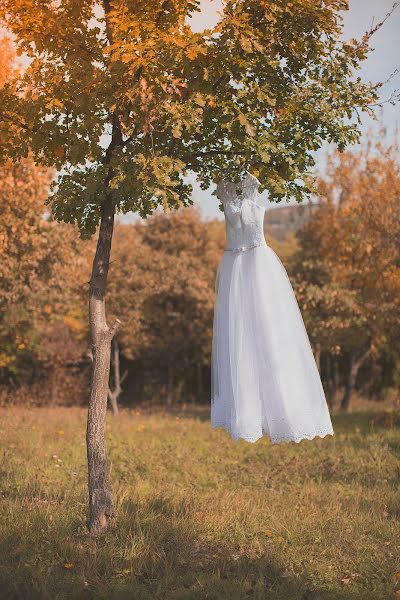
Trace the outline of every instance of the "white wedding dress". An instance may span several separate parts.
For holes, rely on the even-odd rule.
[[[211,421],[212,426],[226,429],[233,438],[254,442],[266,434],[274,443],[295,441],[333,434],[332,424],[319,374],[301,314],[287,273],[276,253],[266,244],[263,228],[265,208],[256,203],[259,181],[249,173],[241,183],[219,182],[216,192],[224,207],[227,241],[227,248],[222,258],[217,276],[213,334]]]

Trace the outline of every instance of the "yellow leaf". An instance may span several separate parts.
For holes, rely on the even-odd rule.
[[[51,109],[54,107],[55,107],[62,109],[63,107],[63,106],[62,102],[58,99],[51,99],[45,104],[46,108]]]
[[[206,103],[206,99],[204,97],[201,93],[196,93],[193,98],[195,103],[199,106],[204,107]]]
[[[268,530],[264,531],[264,533],[265,537],[270,538],[273,536],[273,532],[269,530]]]
[[[191,60],[195,59],[198,54],[198,52],[196,48],[192,47],[193,48],[189,48],[186,53],[187,57]]]
[[[172,129],[172,133],[173,137],[177,139],[181,137],[182,133],[182,125],[181,123],[177,123],[173,125]]]
[[[243,36],[241,36],[240,39],[240,44],[243,50],[247,53],[251,53],[253,50],[252,45],[250,40]]]
[[[246,117],[243,113],[239,113],[239,122],[243,125],[244,125],[246,132],[250,137],[254,137],[255,135],[255,130],[253,126],[249,123]]]
[[[67,569],[72,569],[74,565],[72,565],[74,564],[70,562],[66,562],[65,564],[64,562],[64,568]]]
[[[186,56],[191,60],[195,59],[199,54],[201,54],[205,55],[208,51],[206,49],[200,46],[193,46],[186,51]]]

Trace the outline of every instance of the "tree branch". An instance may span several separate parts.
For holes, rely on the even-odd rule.
[[[118,329],[121,325],[121,321],[119,319],[115,319],[115,320],[112,326],[110,327],[109,332],[110,337],[113,338],[115,335]]]
[[[38,128],[29,128],[25,123],[14,118],[2,112],[0,112],[0,120],[11,123],[14,125],[23,129],[30,132],[36,132]]]

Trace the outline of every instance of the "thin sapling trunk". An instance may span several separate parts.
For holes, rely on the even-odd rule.
[[[107,324],[106,320],[105,299],[114,221],[114,210],[111,199],[108,198],[102,208],[101,222],[89,289],[89,312],[90,330],[93,360],[93,371],[87,421],[87,447],[88,469],[89,503],[88,526],[91,534],[96,535],[105,530],[114,514],[105,439],[105,426],[110,365],[111,342],[118,326],[119,320],[110,328]]]
[[[345,389],[343,397],[341,402],[340,409],[344,411],[347,411],[350,405],[351,400],[353,392],[355,388],[357,377],[359,370],[372,351],[370,348],[357,357],[354,353],[350,353],[349,360],[349,369],[346,380],[345,385]]]
[[[112,345],[112,357],[111,364],[112,362],[113,379],[113,388],[109,387],[108,392],[108,398],[111,408],[112,412],[114,416],[118,415],[119,411],[118,402],[119,397],[122,392],[122,384],[127,375],[127,371],[125,371],[121,378],[120,371],[120,358],[119,345],[117,339],[118,338],[114,338]]]

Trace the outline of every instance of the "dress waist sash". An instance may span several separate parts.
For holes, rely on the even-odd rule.
[[[264,240],[263,242],[253,245],[247,246],[243,246],[235,248],[228,248],[224,251],[228,252],[232,252],[236,253],[237,252],[241,252],[253,249],[259,247],[263,246],[267,246],[266,242]]]

